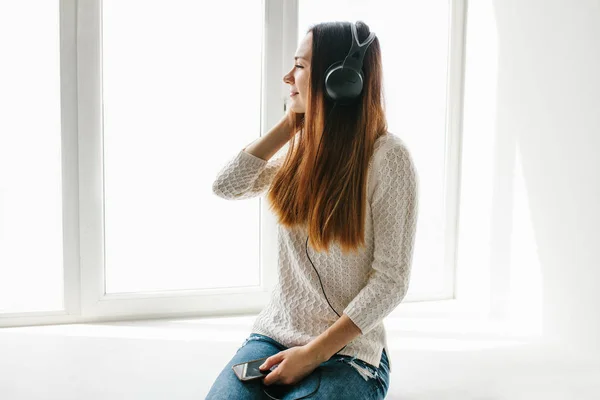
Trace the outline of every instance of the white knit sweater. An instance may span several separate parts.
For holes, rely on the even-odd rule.
[[[419,180],[412,157],[406,145],[399,137],[388,132],[377,140],[374,153],[370,160],[367,180],[368,202],[365,226],[365,247],[354,253],[343,254],[336,242],[331,243],[329,252],[318,253],[308,246],[309,257],[318,271],[328,300],[339,315],[345,313],[363,332],[336,354],[354,356],[378,368],[384,347],[388,356],[390,373],[392,366],[383,319],[401,303],[409,286],[418,208],[418,194]],[[318,277],[306,255],[305,247],[307,236],[306,227],[288,229],[279,224],[278,233],[278,281],[269,301],[256,318],[251,331],[273,338],[288,348],[307,344],[323,332],[339,318],[332,310],[324,297]],[[279,152],[267,161],[246,152],[244,147],[236,156],[229,160],[219,172],[213,185],[213,193],[224,199],[239,200],[265,195],[286,154]]]

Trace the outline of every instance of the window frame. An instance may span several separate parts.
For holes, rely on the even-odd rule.
[[[64,269],[64,311],[9,313],[0,315],[0,327],[167,318],[255,315],[266,305],[277,278],[277,223],[266,202],[260,198],[260,263],[261,285],[256,287],[194,290],[107,295],[104,290],[104,255],[102,137],[102,44],[101,20],[102,0],[79,2],[75,0],[60,0],[61,94]],[[486,312],[484,299],[468,293],[482,293],[475,288],[483,283],[461,276],[456,264],[459,212],[461,141],[464,76],[464,56],[467,0],[450,0],[450,26],[447,92],[445,182],[446,202],[444,290],[435,296],[408,295],[392,315],[396,317],[473,316],[478,318]],[[281,79],[293,58],[298,42],[298,0],[263,0],[263,49],[261,130],[263,134],[283,116],[289,97],[288,89]],[[458,297],[456,290],[459,279],[467,296]]]

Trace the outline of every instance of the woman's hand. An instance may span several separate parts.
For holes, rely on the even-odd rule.
[[[297,114],[292,111],[291,108],[288,108],[284,116],[280,119],[280,124],[284,124],[286,132],[290,133],[289,139],[291,139],[294,135],[298,133],[299,132],[293,132],[294,126],[294,118]],[[301,114],[301,118],[300,119],[301,123],[301,127],[303,127],[304,123],[304,114]]]
[[[273,371],[263,378],[263,384],[268,385],[276,383],[288,385],[292,385],[300,381],[307,376],[318,367],[321,363],[315,353],[306,346],[296,346],[280,352],[266,359],[265,363],[258,368],[262,371],[269,370],[274,364],[279,364]]]

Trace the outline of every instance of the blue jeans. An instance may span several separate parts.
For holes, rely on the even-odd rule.
[[[288,348],[267,336],[256,333],[251,333],[230,361],[223,369],[213,384],[205,400],[279,399],[284,400],[293,400],[305,397],[309,399],[343,399],[347,400],[356,399],[364,400],[375,399],[384,399],[389,387],[389,365],[387,355],[384,348],[379,368],[353,357],[337,354],[333,356],[300,381],[293,385],[286,385],[277,383],[270,385],[264,385],[262,378],[245,382],[241,382],[232,370],[233,365],[247,361],[271,356]]]

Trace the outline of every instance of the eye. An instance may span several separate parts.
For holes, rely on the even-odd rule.
[[[295,65],[295,67],[299,68],[303,68],[303,67],[299,65]]]

